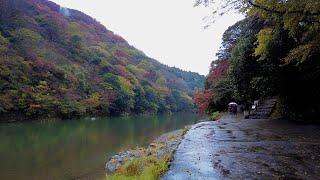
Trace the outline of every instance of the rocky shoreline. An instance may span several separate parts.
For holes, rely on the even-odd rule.
[[[168,157],[169,161],[172,160],[173,155],[175,151],[179,145],[184,136],[184,134],[188,131],[189,127],[187,127],[183,129],[170,132],[164,134],[155,139],[147,148],[138,148],[125,151],[119,153],[111,157],[106,164],[105,168],[106,168],[108,174],[112,174],[118,171],[125,163],[129,161],[133,161],[134,159],[141,158],[145,156],[152,156],[160,160],[166,157]]]

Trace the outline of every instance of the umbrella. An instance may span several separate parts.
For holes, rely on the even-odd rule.
[[[227,105],[237,105],[237,103],[233,102],[232,102]]]

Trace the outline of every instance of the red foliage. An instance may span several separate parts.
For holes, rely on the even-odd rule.
[[[114,91],[110,90],[104,90],[102,94],[102,97],[101,97],[104,102],[108,102],[110,104],[114,102],[117,98],[116,93]]]
[[[22,93],[28,94],[32,94],[33,93],[33,89],[30,87],[23,87],[20,89]]]
[[[116,74],[120,75],[118,76],[127,77],[128,75],[128,74],[125,67],[121,65],[115,65]]]
[[[61,81],[65,80],[65,76],[64,72],[58,69],[57,70],[57,66],[51,62],[49,62],[41,60],[37,60],[32,63],[32,70],[33,70],[31,74],[34,79],[44,79],[47,81],[52,81],[50,84],[50,86],[55,84],[55,86],[59,86],[59,81]],[[70,79],[68,80],[73,80],[71,79]]]
[[[35,62],[34,60],[33,66],[34,70],[41,72],[45,71],[43,72],[54,71],[55,69],[55,65],[53,63],[41,60],[36,60]]]
[[[146,73],[145,72],[144,77],[148,80],[149,80],[153,82],[155,82],[157,78],[157,75],[155,71],[150,71]]]
[[[5,56],[0,59],[0,114],[8,113],[17,113],[28,116],[48,116],[52,117],[59,116],[67,118],[77,115],[83,115],[89,109],[88,113],[94,114],[111,112],[111,114],[154,112],[161,111],[181,111],[190,107],[190,100],[183,92],[191,93],[195,89],[202,88],[204,78],[196,73],[186,72],[176,68],[170,68],[148,57],[138,50],[131,46],[121,37],[111,32],[94,19],[76,10],[69,9],[70,12],[68,16],[60,6],[48,0],[0,0],[0,29],[6,30],[7,33],[2,34],[5,39]],[[132,97],[125,91],[118,88],[119,84],[124,85],[126,89],[131,88],[129,83],[120,78],[121,82],[118,82],[120,76],[131,82],[137,96]],[[102,50],[90,50],[95,46],[99,46]],[[9,42],[10,48],[6,48]],[[163,83],[163,77],[167,83]],[[159,78],[158,85],[155,83]]]
[[[200,113],[205,114],[207,109],[208,109],[208,107],[210,103],[210,102],[214,96],[215,95],[211,92],[207,90],[202,90],[204,91],[199,91],[195,92],[193,98],[194,102],[197,106],[199,110]]]
[[[68,74],[67,79],[71,84],[78,84],[78,80],[75,76],[71,75],[69,75]]]
[[[229,64],[228,60],[223,60],[216,63],[213,62],[211,66],[210,72],[207,79],[209,84],[211,84],[220,80],[226,78],[228,69],[229,68]]]
[[[43,14],[46,20],[50,20],[51,21],[47,23],[53,24],[56,27],[62,32],[64,31],[67,26],[67,22],[65,18],[63,18],[63,15],[59,12],[60,8],[60,6],[50,1],[46,1],[32,0],[31,2],[38,8],[36,9],[42,13],[40,14]]]
[[[119,58],[128,58],[128,54],[125,52],[121,50],[117,49],[115,53],[115,56]]]

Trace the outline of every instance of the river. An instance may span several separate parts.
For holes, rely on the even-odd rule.
[[[168,115],[152,115],[106,118],[85,118],[77,120],[67,121],[46,121],[22,123],[4,124],[0,124],[0,179],[11,180],[62,179],[102,179],[105,175],[104,167],[107,159],[117,152],[130,148],[147,145],[156,137],[166,132],[182,128],[187,125],[194,124],[198,119],[197,114],[185,113],[179,113]]]

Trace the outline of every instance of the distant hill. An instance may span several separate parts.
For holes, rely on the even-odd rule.
[[[166,66],[151,58],[147,57],[144,53],[129,45],[126,40],[110,31],[94,19],[79,11],[65,8],[47,0],[0,0],[0,118],[17,117],[59,117],[68,118],[83,115],[116,115],[132,113],[152,113],[172,111],[184,111],[194,107],[191,97],[194,91],[201,89],[204,83],[204,77],[196,73],[188,72]]]

